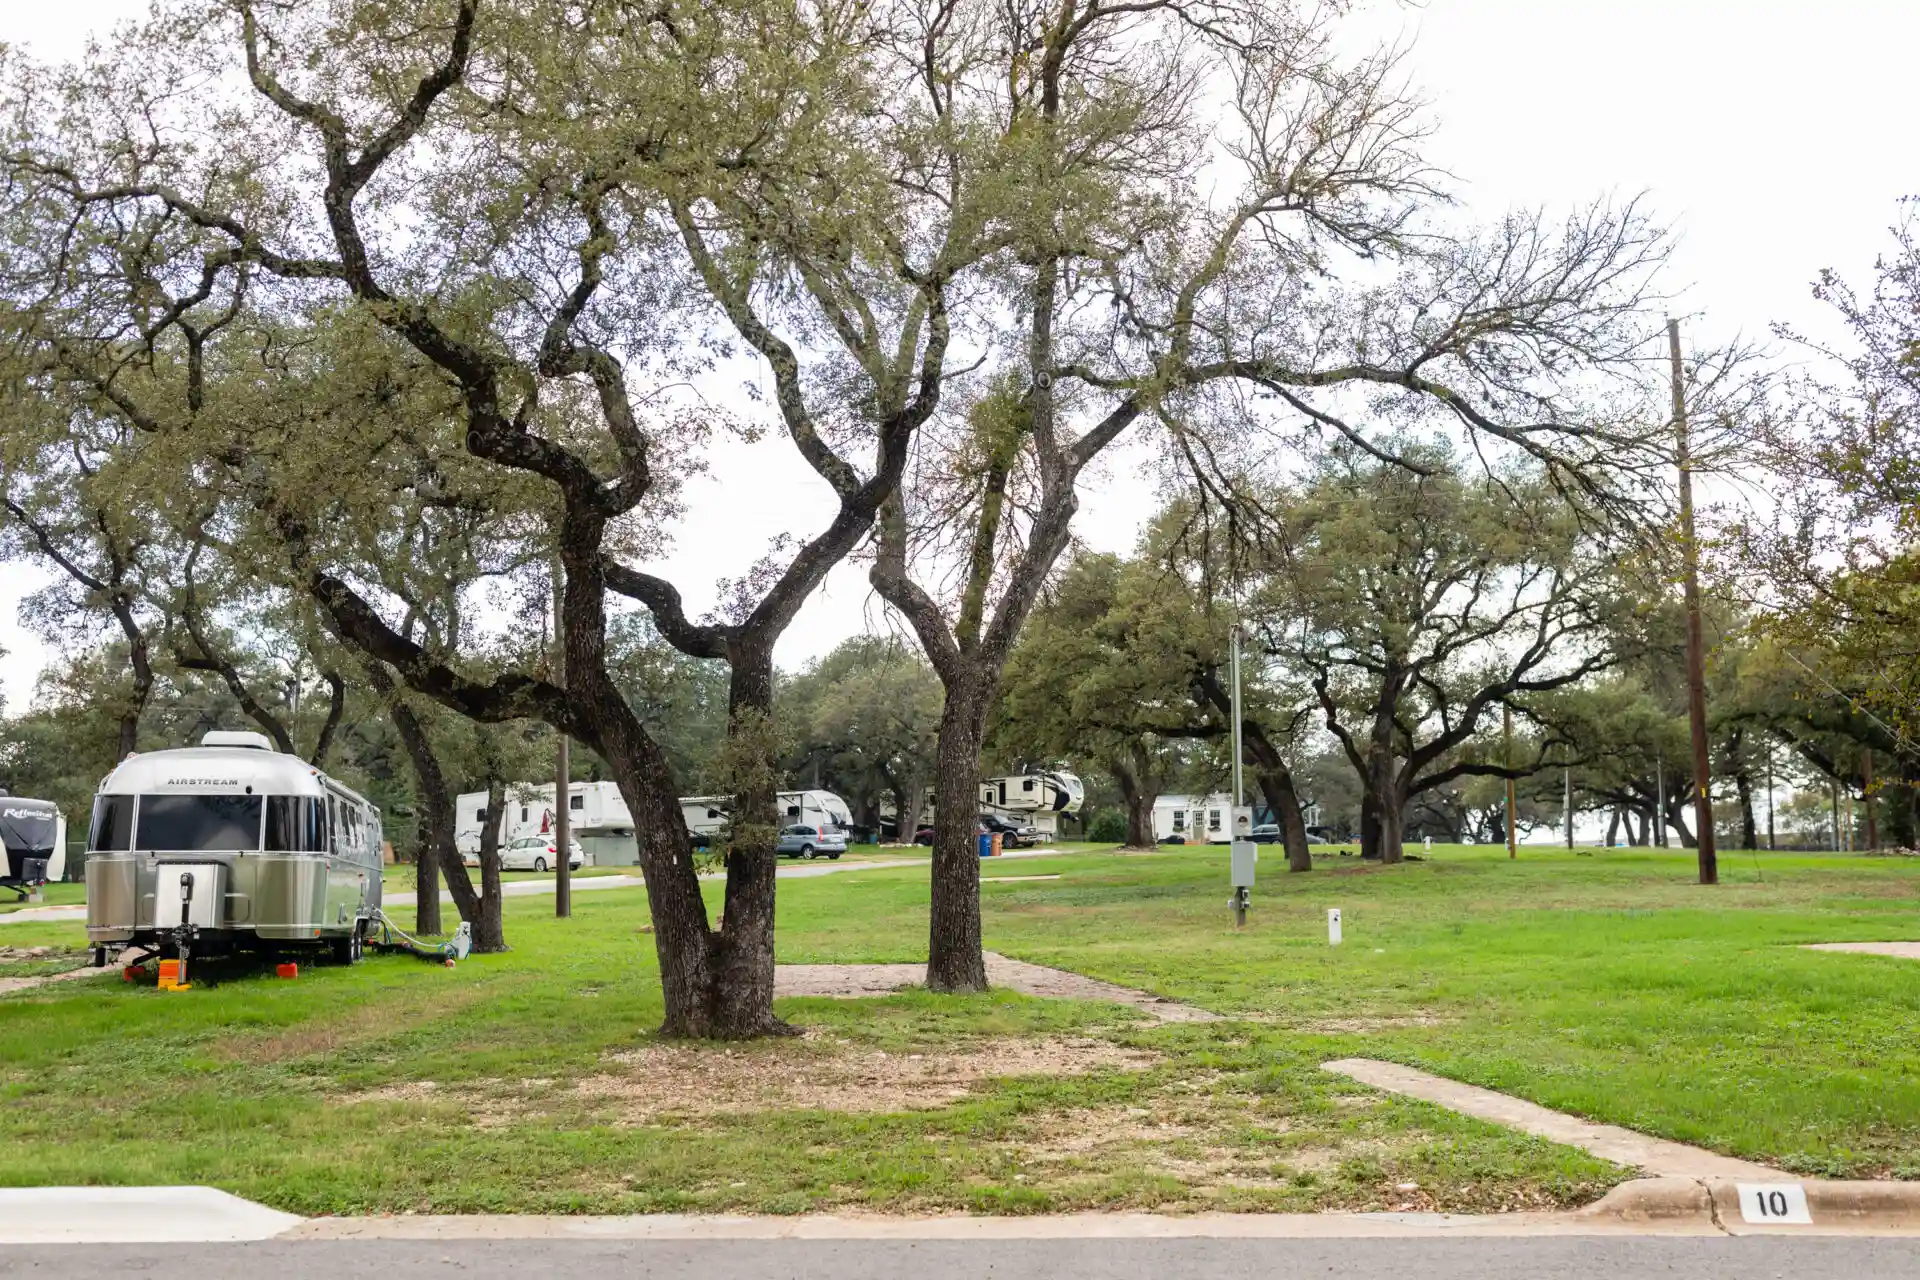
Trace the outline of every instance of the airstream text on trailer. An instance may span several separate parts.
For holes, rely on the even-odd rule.
[[[207,733],[199,747],[130,755],[102,783],[96,798],[88,844],[88,932],[97,964],[129,945],[178,954],[324,947],[343,963],[358,960],[371,921],[381,905],[381,829],[379,809],[299,758],[277,752],[260,733]]]

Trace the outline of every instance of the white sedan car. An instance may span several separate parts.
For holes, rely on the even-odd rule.
[[[507,871],[529,871],[544,873],[555,867],[558,863],[556,846],[552,836],[530,835],[514,839],[501,850],[501,869]],[[569,870],[579,870],[584,864],[583,852],[577,842],[569,838]],[[478,866],[478,853],[467,853],[462,860],[469,866]]]

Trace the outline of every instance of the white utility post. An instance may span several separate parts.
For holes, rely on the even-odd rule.
[[[1241,830],[1243,795],[1242,736],[1242,689],[1240,651],[1240,625],[1236,618],[1230,636],[1232,785],[1233,789],[1233,827],[1230,846],[1231,905],[1234,911],[1236,927],[1243,928],[1250,903],[1250,890],[1254,882],[1257,845],[1252,841],[1250,830]]]

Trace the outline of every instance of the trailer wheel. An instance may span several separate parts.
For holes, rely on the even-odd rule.
[[[350,966],[359,962],[363,955],[363,944],[356,926],[356,931],[346,937],[332,940],[329,945],[331,959],[337,963]]]

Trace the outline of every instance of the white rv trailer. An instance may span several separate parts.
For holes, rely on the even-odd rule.
[[[278,753],[262,734],[212,732],[198,746],[130,755],[103,780],[96,796],[88,842],[86,927],[100,965],[110,953],[132,945],[181,955],[323,946],[342,962],[355,962],[381,901],[382,835],[379,809],[298,757]]]
[[[850,810],[845,801],[836,794],[825,790],[812,789],[777,793],[777,817],[778,825],[809,824],[849,834],[851,826]],[[731,797],[715,796],[681,797],[682,816],[688,831],[696,843],[707,843],[726,826]]]
[[[63,879],[66,857],[67,822],[57,806],[48,801],[13,796],[0,789],[0,891],[9,891],[24,899],[41,885]]]
[[[570,782],[569,787],[569,835],[580,844],[586,865],[633,865],[638,862],[634,820],[615,782]],[[518,837],[553,833],[555,784],[511,784],[505,790],[505,818],[499,840],[502,849]],[[486,817],[487,792],[472,792],[456,797],[456,849],[464,856],[477,854]]]
[[[616,784],[609,782],[574,782],[569,785],[570,835],[579,841],[588,866],[635,865],[638,860],[635,821]],[[511,784],[505,790],[505,811],[500,840],[503,847],[518,837],[552,832],[554,784]],[[777,796],[782,825],[809,823],[844,831],[852,822],[846,802],[828,790],[782,792]],[[703,844],[724,828],[731,797],[696,796],[680,798],[683,821],[691,838]],[[487,814],[486,792],[465,793],[456,798],[456,846],[463,855],[476,853]]]
[[[1020,775],[982,780],[980,798],[983,812],[1018,820],[1035,828],[1048,839],[1058,838],[1060,815],[1078,815],[1084,802],[1084,785],[1079,777],[1063,770],[1039,770]]]

